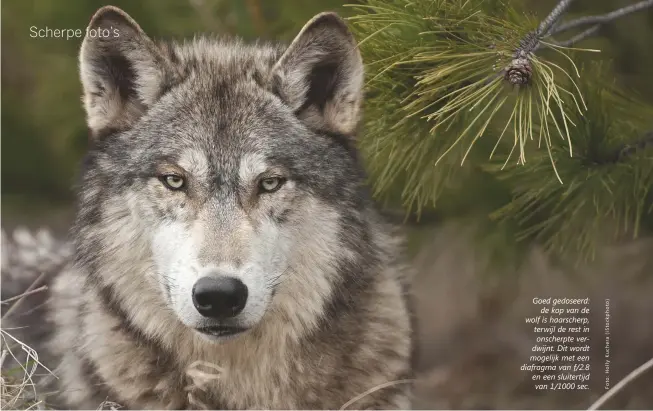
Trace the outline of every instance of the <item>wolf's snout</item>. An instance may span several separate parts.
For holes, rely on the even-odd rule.
[[[224,276],[218,277],[203,277],[198,280],[193,287],[192,294],[193,302],[195,307],[202,316],[218,319],[222,319],[234,317],[242,311],[246,304],[248,296],[248,290],[246,285],[237,278]]]

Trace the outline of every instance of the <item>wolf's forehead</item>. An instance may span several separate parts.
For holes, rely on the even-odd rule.
[[[210,172],[209,164],[209,160],[206,154],[198,149],[187,149],[182,151],[179,160],[179,166],[180,166],[194,175],[201,176],[208,176]]]
[[[220,171],[225,172],[229,172],[242,181],[248,181],[252,179],[268,169],[269,165],[265,157],[262,153],[246,153],[228,158],[221,159],[208,152],[195,148],[190,148],[182,151],[179,160],[179,165],[198,178],[209,178],[211,174]]]

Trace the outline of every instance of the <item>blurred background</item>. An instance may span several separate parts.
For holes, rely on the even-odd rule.
[[[464,409],[520,408],[524,409],[585,408],[604,392],[600,343],[593,345],[596,369],[589,392],[535,392],[529,373],[518,370],[534,345],[532,332],[524,324],[524,315],[534,315],[533,296],[592,297],[596,341],[602,340],[602,310],[604,297],[612,299],[614,336],[612,382],[653,356],[653,286],[651,282],[653,246],[649,238],[607,246],[593,263],[582,266],[568,266],[552,260],[534,246],[521,251],[528,255],[518,263],[499,267],[489,264],[487,256],[473,246],[476,224],[465,219],[428,221],[408,226],[411,256],[417,269],[416,303],[421,347],[416,407]],[[31,38],[30,28],[84,29],[97,8],[110,3],[125,10],[154,38],[188,37],[197,32],[221,33],[251,39],[260,38],[290,41],[308,19],[320,11],[333,10],[347,16],[351,12],[341,0],[120,0],[111,1],[7,0],[2,2],[2,30],[1,199],[3,228],[48,226],[63,235],[71,221],[73,195],[71,188],[88,141],[77,71],[77,54],[82,38]],[[619,84],[638,90],[642,97],[653,103],[653,13],[650,9],[616,21],[602,28],[599,35],[582,42],[582,47],[601,49],[601,53],[580,53],[579,59],[612,61]],[[653,375],[642,376],[607,404],[607,408],[653,408]],[[634,1],[582,0],[575,1],[568,17],[605,13]],[[523,0],[539,16],[544,17],[558,1],[552,0]]]

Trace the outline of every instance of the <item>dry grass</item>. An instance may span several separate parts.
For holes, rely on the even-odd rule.
[[[0,367],[2,367],[2,373],[0,377],[0,409],[41,409],[42,402],[39,398],[33,378],[36,374],[38,367],[43,365],[38,362],[38,353],[27,345],[14,337],[10,333],[5,330],[0,330],[2,340],[1,345],[1,354]],[[11,358],[16,362],[17,366],[4,370],[4,362]],[[19,360],[14,352],[18,349],[24,352],[26,356],[24,361]]]
[[[351,399],[341,406],[340,410],[346,410],[350,405],[354,404],[365,397],[385,388],[391,387],[396,385],[412,383],[414,382],[414,379],[405,379],[399,380],[391,381],[375,386],[360,394]]]
[[[624,388],[632,381],[653,367],[653,358],[651,359],[634,370],[625,377],[609,390],[588,408],[589,411],[593,410],[597,410],[611,398],[613,398],[620,391]]]
[[[97,410],[119,410],[123,408],[120,404],[110,401],[104,401],[98,406]]]
[[[45,409],[44,402],[40,397],[34,380],[40,367],[53,376],[55,375],[45,366],[39,362],[38,353],[32,348],[12,335],[9,328],[0,328],[1,339],[0,346],[1,355],[0,360],[0,409],[20,409],[24,410],[37,409]],[[27,296],[45,290],[46,286],[38,287],[44,275],[40,275],[29,287],[25,292],[1,302],[4,304],[13,303],[2,317],[3,322],[16,310]],[[5,363],[10,361],[16,365],[9,368],[5,368]]]

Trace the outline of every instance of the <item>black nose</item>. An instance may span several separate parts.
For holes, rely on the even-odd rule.
[[[234,277],[221,276],[217,277],[203,277],[198,280],[193,287],[192,296],[194,305],[200,314],[205,317],[209,317],[219,319],[223,319],[233,317],[240,313],[245,307],[248,295],[248,290],[244,283]]]

